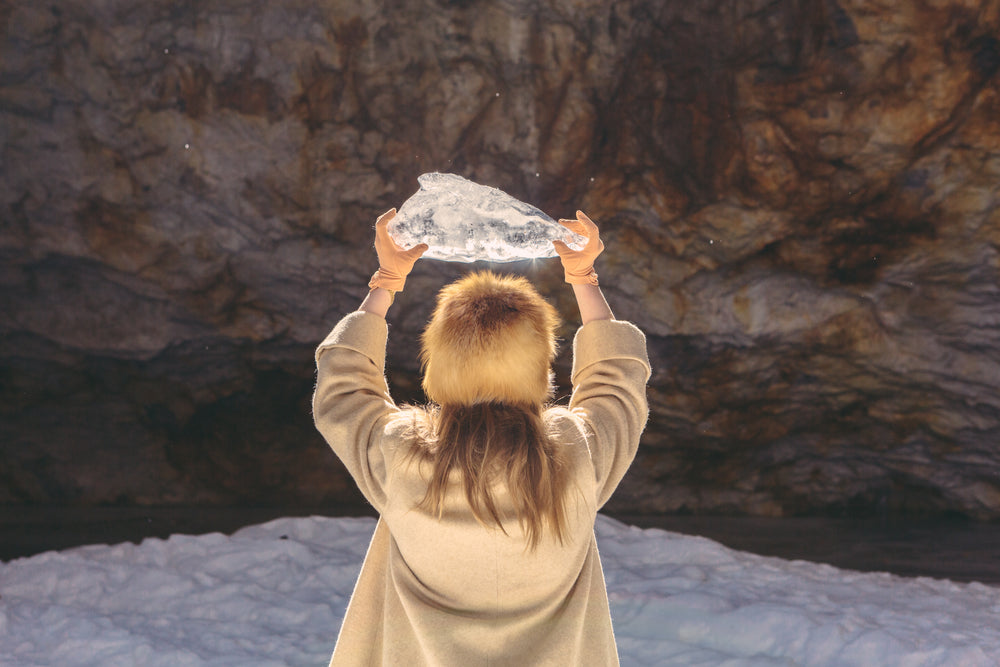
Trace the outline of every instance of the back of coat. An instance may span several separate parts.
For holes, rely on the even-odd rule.
[[[385,320],[356,312],[343,320],[316,352],[319,374],[313,410],[317,425],[381,515],[340,632],[330,665],[432,665],[436,666],[617,665],[618,660],[605,584],[593,529],[597,511],[620,481],[635,454],[646,417],[645,383],[649,375],[644,336],[633,325],[617,321],[592,322],[580,329],[574,342],[573,396],[568,407],[547,410],[545,417],[565,455],[571,478],[565,499],[567,526],[562,542],[549,531],[530,549],[503,481],[493,488],[503,525],[483,524],[472,514],[457,470],[449,480],[442,516],[421,507],[430,475],[430,462],[412,453],[412,418],[393,404],[383,377]]]

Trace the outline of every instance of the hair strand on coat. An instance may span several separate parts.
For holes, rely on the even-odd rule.
[[[452,471],[459,471],[465,497],[475,518],[484,525],[496,525],[506,533],[503,523],[505,517],[497,504],[494,486],[499,480],[505,484],[512,505],[530,548],[535,548],[546,527],[560,543],[564,540],[567,522],[564,499],[569,485],[564,458],[558,445],[550,435],[539,406],[513,405],[497,403],[481,403],[470,406],[446,405],[422,412],[425,420],[419,429],[418,444],[413,451],[433,466],[426,494],[419,505],[439,516],[443,514]]]

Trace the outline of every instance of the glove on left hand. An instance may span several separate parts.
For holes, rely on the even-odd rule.
[[[392,208],[377,219],[375,227],[376,232],[375,245],[376,251],[379,261],[379,268],[372,277],[369,283],[371,289],[381,287],[391,292],[402,291],[406,278],[415,263],[429,247],[427,244],[420,244],[408,249],[404,249],[397,245],[388,233],[388,225],[396,213],[396,209]]]

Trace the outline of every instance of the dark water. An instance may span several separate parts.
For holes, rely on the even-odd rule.
[[[766,518],[617,516],[622,521],[644,527],[656,527],[680,533],[704,536],[736,549],[764,555],[826,563],[846,569],[885,572],[908,576],[923,576],[1000,585],[1000,524],[954,519],[903,520],[803,518],[772,519]],[[0,561],[87,544],[137,542],[147,537],[164,538],[172,534],[231,533],[239,528],[285,516],[331,515],[329,508],[132,508],[126,507],[74,508],[0,507]],[[352,516],[367,515],[365,507],[337,513]]]
[[[887,572],[910,577],[923,576],[967,582],[973,581],[1000,586],[1000,523],[984,523],[961,519],[891,519],[775,518],[739,517],[630,517],[615,517],[637,526],[662,528],[674,532],[707,537],[735,549],[763,555],[825,563],[844,569],[872,572]]]

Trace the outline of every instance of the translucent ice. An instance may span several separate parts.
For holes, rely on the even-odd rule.
[[[502,262],[533,258],[554,257],[556,253],[551,241],[559,238],[575,249],[582,248],[587,239],[569,231],[538,209],[494,188],[475,183],[455,174],[427,173],[417,178],[421,188],[403,204],[389,226],[389,232],[399,246],[407,248],[420,243],[427,243],[430,249],[422,256],[441,260],[467,262],[480,260]]]

